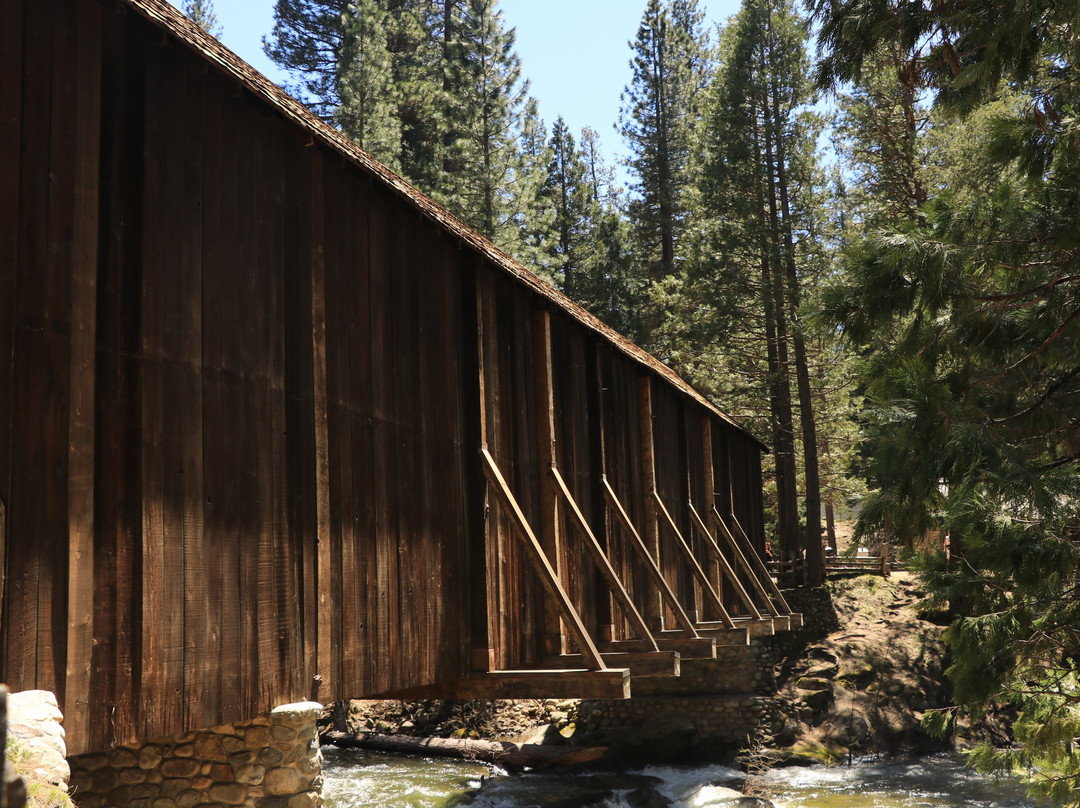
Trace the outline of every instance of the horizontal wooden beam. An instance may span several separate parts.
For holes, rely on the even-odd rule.
[[[737,617],[733,619],[734,626],[728,628],[720,621],[700,622],[696,625],[700,633],[727,628],[746,629],[751,637],[768,636],[773,636],[777,630],[773,618],[767,617],[758,619],[746,617]],[[787,625],[786,620],[783,625]]]
[[[750,633],[747,627],[728,628],[716,623],[714,628],[699,628],[699,634],[712,640],[719,646],[737,646],[750,645]],[[707,627],[708,623],[699,625]]]
[[[571,669],[505,670],[474,674],[464,679],[368,696],[367,698],[398,699],[410,701],[431,699],[450,700],[495,699],[630,699],[630,671],[625,668],[606,668],[602,670]]]
[[[681,657],[678,651],[651,651],[647,652],[615,651],[602,651],[602,655],[606,664],[615,669],[620,668],[629,668],[632,677],[641,676],[679,676],[681,671]],[[583,667],[583,659],[580,654],[566,654],[556,657],[549,657],[539,661],[538,666],[558,669]]]
[[[713,638],[684,636],[681,632],[671,632],[681,636],[663,636],[664,632],[656,637],[656,644],[664,651],[674,651],[679,653],[681,659],[715,659],[717,643]],[[635,650],[636,641],[628,640],[622,640],[605,643],[601,646],[604,653],[615,653],[628,650]]]
[[[792,628],[791,621],[791,615],[779,615],[771,618],[774,627],[774,631],[778,632],[787,631]]]

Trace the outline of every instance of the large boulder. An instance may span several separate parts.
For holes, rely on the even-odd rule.
[[[70,776],[70,770],[66,758],[65,733],[62,724],[63,717],[54,693],[42,690],[30,690],[8,695],[8,737],[14,739],[26,752],[29,758],[24,770],[36,779],[66,789]]]

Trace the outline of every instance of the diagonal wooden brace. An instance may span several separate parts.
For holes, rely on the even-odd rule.
[[[568,507],[571,518],[581,533],[587,550],[607,581],[612,593],[623,609],[628,620],[653,651],[660,651],[653,636],[611,564],[605,552],[586,521],[564,480],[556,467],[552,466],[550,472],[554,479],[559,493]]]
[[[581,650],[588,667],[593,670],[603,670],[607,667],[566,592],[559,581],[556,573],[494,460],[486,448],[482,447],[480,451],[484,462],[484,474],[499,500],[506,509],[531,561],[547,592],[553,599],[570,632]]]
[[[735,625],[697,559],[667,509],[658,493],[654,490],[652,496],[669,527],[677,540],[677,544],[682,551],[692,572],[698,580],[704,592],[716,608],[724,625],[732,629]]]
[[[712,517],[746,569],[750,572],[756,588],[768,599],[769,595],[762,582],[766,582],[773,596],[787,614],[793,613],[764,563],[753,549],[748,538],[736,519],[732,518],[738,533],[731,531],[715,507],[712,511]]]
[[[694,525],[705,539],[707,548],[713,553],[725,575],[733,585],[740,600],[749,611],[751,616],[760,620],[762,616],[725,556],[721,551],[717,542],[694,507],[692,503],[688,503],[689,512]]]
[[[631,538],[631,546],[645,566],[646,570],[658,587],[662,596],[675,615],[678,624],[694,638],[699,637],[697,630],[653,559],[626,511],[605,476],[601,476],[601,480],[608,503],[615,511]]]

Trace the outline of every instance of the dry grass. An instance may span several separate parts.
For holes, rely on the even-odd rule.
[[[74,808],[73,802],[65,789],[58,787],[35,776],[32,770],[31,755],[26,746],[14,738],[8,738],[5,750],[7,758],[13,765],[17,773],[23,778],[27,792],[27,808]]]

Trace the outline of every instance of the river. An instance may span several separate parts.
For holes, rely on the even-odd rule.
[[[652,808],[666,804],[678,808],[721,808],[732,805],[742,773],[719,766],[672,767],[659,766],[623,773],[580,773],[556,770],[510,776],[490,767],[461,761],[403,758],[330,748],[325,750],[325,795],[328,808],[608,808]],[[915,761],[860,761],[853,765],[830,768],[818,766],[775,769],[761,778],[762,793],[778,808],[1055,808],[1050,804],[1028,801],[1019,782],[979,775],[966,768],[957,757],[939,756]]]

